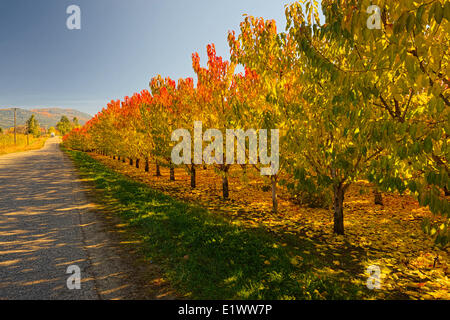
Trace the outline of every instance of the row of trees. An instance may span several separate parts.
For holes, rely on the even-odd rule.
[[[25,125],[24,132],[26,134],[30,134],[36,137],[39,137],[41,133],[40,125],[39,124],[35,116],[36,115],[32,115],[27,121]],[[3,130],[0,126],[0,134],[3,134]]]
[[[277,210],[277,185],[284,182],[291,191],[333,195],[334,233],[344,234],[343,203],[348,186],[360,179],[367,179],[383,190],[404,192],[408,190],[419,198],[420,205],[429,206],[433,212],[450,218],[448,191],[450,187],[448,160],[448,140],[450,132],[449,63],[450,2],[442,0],[412,2],[388,0],[378,1],[380,29],[368,28],[367,20],[375,18],[366,12],[373,1],[344,0],[340,1],[322,0],[322,8],[326,22],[320,25],[317,1],[306,1],[305,6],[297,2],[286,7],[287,28],[285,32],[278,32],[275,21],[246,16],[239,33],[229,32],[230,62],[216,55],[214,44],[207,47],[208,59],[206,67],[202,67],[198,53],[192,55],[193,68],[197,76],[197,85],[192,78],[180,79],[177,83],[169,78],[155,77],[150,81],[150,88],[120,101],[113,101],[82,128],[74,129],[64,140],[68,146],[82,150],[94,150],[123,159],[144,159],[147,170],[149,161],[171,167],[171,180],[175,179],[170,156],[175,142],[171,141],[171,133],[178,128],[192,129],[194,121],[203,121],[204,127],[219,129],[224,135],[227,128],[280,129],[280,172],[271,177],[273,209]],[[214,165],[223,182],[223,197],[228,198],[228,177],[230,165]],[[191,186],[195,188],[195,174],[198,164],[185,166],[191,175]],[[438,241],[445,242],[448,227],[444,224],[438,231]],[[245,73],[235,74],[236,65],[243,65]],[[193,159],[198,150],[192,149]]]
[[[80,128],[81,127],[80,125],[77,117],[74,117],[72,121],[71,122],[67,116],[62,116],[60,120],[56,125],[56,129],[60,132],[60,134],[64,136],[72,130],[76,128]]]
[[[56,126],[57,130],[63,135],[65,135],[75,128],[79,128],[81,127],[77,118],[75,116],[71,122],[66,116],[62,116],[60,120]],[[41,128],[39,123],[34,114],[26,121],[24,130],[25,130],[24,134],[30,134],[38,138],[41,134]],[[50,127],[48,130],[49,133],[56,133],[56,129],[54,127]],[[3,133],[3,130],[0,126],[0,133]]]

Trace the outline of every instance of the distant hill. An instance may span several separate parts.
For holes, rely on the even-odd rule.
[[[51,108],[46,108],[29,110],[25,109],[17,108],[16,116],[17,126],[24,125],[29,118],[34,114],[41,127],[48,128],[56,125],[63,115],[67,116],[71,120],[75,117],[77,117],[81,125],[82,125],[93,117],[86,113],[81,112],[73,109]],[[14,126],[14,112],[13,108],[0,108],[0,128],[10,128]]]

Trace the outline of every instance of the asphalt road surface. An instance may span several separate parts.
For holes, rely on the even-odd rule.
[[[78,194],[83,192],[75,181],[73,168],[70,162],[58,148],[59,138],[50,138],[43,149],[0,156],[0,299],[98,299],[99,295],[95,287],[95,279],[92,274],[89,258],[81,226],[80,213],[86,205]],[[68,289],[67,280],[73,274],[67,274],[67,268],[72,265],[78,266],[81,272],[81,289]],[[72,278],[70,284],[76,284]]]

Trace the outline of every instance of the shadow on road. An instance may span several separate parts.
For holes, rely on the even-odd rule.
[[[89,204],[76,202],[82,191],[74,185],[72,170],[58,147],[59,142],[58,138],[48,139],[44,148],[40,150],[0,156],[0,299],[94,299],[98,298],[95,288],[94,280],[90,273],[88,257],[83,247],[83,236],[80,226],[80,212]],[[80,267],[82,281],[80,290],[69,290],[66,284],[67,278],[72,274],[66,274],[67,266],[76,265]]]

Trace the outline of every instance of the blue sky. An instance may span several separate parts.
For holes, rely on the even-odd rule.
[[[0,107],[51,107],[74,108],[94,115],[112,99],[118,99],[146,88],[151,77],[158,74],[176,79],[194,75],[191,64],[191,53],[198,51],[204,66],[207,43],[215,43],[219,54],[228,57],[227,31],[238,30],[243,13],[276,20],[279,28],[285,29],[284,5],[293,1],[275,0],[129,0],[0,0]],[[81,6],[81,30],[67,30],[66,25],[66,8],[73,4]]]

